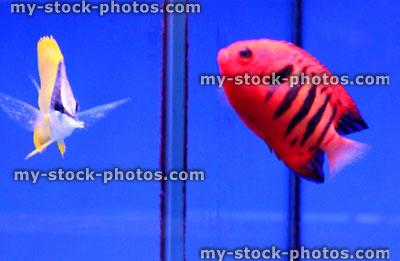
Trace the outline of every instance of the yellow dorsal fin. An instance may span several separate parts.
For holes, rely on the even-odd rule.
[[[61,142],[57,142],[58,147],[61,154],[63,158],[64,158],[63,156],[66,150],[66,147],[64,142],[62,140]]]
[[[38,62],[40,78],[41,88],[39,94],[39,106],[40,110],[44,113],[48,113],[51,101],[51,97],[57,73],[58,66],[59,62],[64,60],[63,56],[57,43],[53,37],[44,36],[40,39],[37,46],[38,56]]]

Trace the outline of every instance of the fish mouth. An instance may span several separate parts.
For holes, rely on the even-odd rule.
[[[229,59],[229,54],[227,49],[225,48],[221,49],[218,53],[217,60],[221,68],[222,65],[223,67],[223,65],[228,63]]]
[[[218,53],[217,60],[219,65],[220,73],[223,76],[227,76],[227,67],[229,66],[230,56],[229,51],[226,49],[228,48],[222,48]]]

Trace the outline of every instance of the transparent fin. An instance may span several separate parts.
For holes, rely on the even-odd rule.
[[[31,75],[29,76],[36,89],[39,94],[40,91],[40,86],[37,82],[35,78]]]
[[[127,98],[115,102],[99,106],[86,110],[77,114],[77,116],[79,120],[84,122],[86,128],[90,127],[97,123],[100,120],[106,116],[111,111],[117,107],[129,101],[130,99],[131,98]]]
[[[32,106],[24,102],[6,95],[1,93],[0,94],[0,106],[9,117],[19,125],[27,130],[34,131],[37,121],[42,118],[42,114],[39,110]]]

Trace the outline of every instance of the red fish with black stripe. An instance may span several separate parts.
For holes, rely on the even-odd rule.
[[[354,102],[341,84],[334,85],[323,82],[321,84],[299,83],[291,87],[287,78],[298,76],[302,73],[307,76],[332,75],[324,66],[309,54],[300,48],[288,42],[263,39],[237,42],[219,51],[218,60],[221,75],[230,78],[247,75],[259,77],[277,75],[284,79],[277,84],[266,84],[261,83],[257,85],[245,84],[236,85],[236,81],[224,81],[223,86],[226,95],[230,103],[241,119],[255,134],[265,141],[270,148],[292,170],[306,179],[319,183],[324,182],[323,161],[326,152],[330,168],[330,178],[339,170],[359,157],[365,152],[367,145],[342,137],[343,135],[366,129],[367,125],[361,116]]]

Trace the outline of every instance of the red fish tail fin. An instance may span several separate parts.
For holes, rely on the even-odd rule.
[[[331,143],[325,151],[327,154],[328,159],[330,168],[330,179],[332,179],[336,173],[342,169],[345,166],[362,157],[362,156],[368,149],[368,145],[344,138],[338,135]]]

